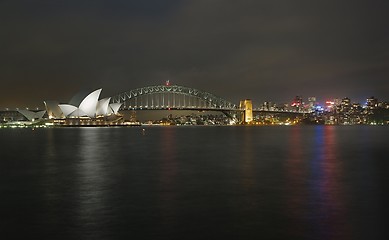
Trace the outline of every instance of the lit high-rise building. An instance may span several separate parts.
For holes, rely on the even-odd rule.
[[[309,109],[313,110],[315,108],[316,104],[316,97],[309,97],[308,99]]]
[[[303,108],[303,101],[301,96],[296,96],[293,101],[291,105],[292,108],[293,106],[293,110],[299,111],[300,110]]]
[[[351,109],[351,101],[350,99],[346,97],[347,98],[343,98],[341,102],[340,107],[341,112],[349,112]]]
[[[371,98],[367,98],[366,105],[367,103],[367,108],[371,110],[372,109],[373,109],[377,108],[378,104],[378,99],[377,99],[373,97],[369,97]]]

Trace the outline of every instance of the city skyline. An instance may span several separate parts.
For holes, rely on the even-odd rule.
[[[272,106],[278,108],[285,106],[291,107],[302,106],[306,108],[311,108],[313,104],[320,107],[324,107],[329,104],[338,104],[342,101],[346,99],[351,103],[360,105],[361,107],[365,107],[368,105],[369,99],[374,99],[382,104],[387,105],[389,102],[385,99],[379,99],[374,96],[367,97],[361,101],[358,101],[347,96],[334,98],[320,99],[313,95],[309,96],[293,95],[295,96],[290,96],[288,100],[284,101],[272,101],[266,98],[263,102],[258,101],[254,101],[250,98],[241,98],[240,102],[247,100],[251,101],[254,109],[263,109],[267,107]],[[222,99],[229,102],[229,100],[221,96],[217,96],[212,93],[204,91],[200,89],[190,88],[187,86],[171,85],[169,80],[162,84],[151,86],[144,86],[140,88],[136,89],[132,89],[110,96],[103,94],[104,98],[109,100],[113,97],[118,98],[118,96],[124,94],[128,93],[132,91],[141,91],[140,89],[152,88],[167,87],[191,89],[194,91],[199,91],[204,93],[213,95],[214,97]],[[0,107],[0,111],[16,110],[23,109],[35,111],[47,108],[46,103],[49,102],[57,102],[57,104],[67,104],[68,100],[59,100],[61,101],[50,99],[51,100],[44,99],[42,102],[43,107],[38,104],[35,107],[30,104],[26,104],[25,106],[7,107]],[[67,99],[73,102],[75,97],[76,98],[87,93],[87,90],[83,89],[70,97]],[[239,103],[230,102],[232,104],[238,107]],[[101,89],[93,89],[96,91],[101,91]]]
[[[355,102],[361,103],[372,96],[387,102],[389,68],[388,35],[386,29],[388,4],[384,1],[327,1],[323,3],[313,3],[309,1],[244,1],[238,4],[221,1],[149,1],[145,2],[117,1],[67,1],[53,2],[47,1],[31,2],[21,0],[0,2],[2,34],[0,49],[0,77],[2,84],[0,92],[0,108],[43,107],[43,100],[57,99],[66,102],[74,93],[84,89],[104,88],[108,96],[139,87],[161,84],[168,79],[175,84],[201,89],[235,102],[248,98],[257,104],[266,101],[281,103],[290,101],[296,94],[306,98],[314,96],[321,102],[331,99],[349,97]]]

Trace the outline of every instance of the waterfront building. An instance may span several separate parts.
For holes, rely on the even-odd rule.
[[[317,101],[316,97],[308,97],[308,106],[309,110],[314,111],[317,104],[316,101]]]
[[[0,123],[14,122],[19,121],[25,121],[25,116],[24,116],[17,110],[12,110],[8,109],[4,111],[0,111]]]
[[[368,110],[372,110],[377,108],[378,106],[378,99],[376,99],[376,98],[372,96],[373,97],[367,98],[366,105]]]
[[[60,104],[55,101],[45,101],[46,110],[50,119],[78,118],[91,118],[105,117],[114,114],[116,115],[122,103],[114,103],[110,104],[110,98],[106,98],[99,100],[100,92],[101,94],[102,89],[98,89],[90,93],[81,92],[75,95],[69,102],[70,103]]]
[[[350,98],[344,97],[346,98],[343,98],[340,104],[340,111],[343,113],[348,113],[351,109],[351,102]]]
[[[42,120],[42,119],[46,112],[45,110],[39,111],[23,110],[19,110],[17,111],[23,115],[23,116],[27,118],[27,120],[32,122]]]
[[[291,105],[292,108],[293,106],[293,110],[298,111],[302,110],[303,108],[303,100],[301,96],[295,96]]]

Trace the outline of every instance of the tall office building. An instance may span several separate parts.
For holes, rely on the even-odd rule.
[[[349,112],[351,109],[351,101],[350,99],[346,97],[347,98],[343,98],[341,102],[340,107],[341,112]]]
[[[373,97],[369,97],[371,98],[367,98],[367,103],[366,101],[367,105],[367,108],[371,110],[371,109],[375,109],[378,105],[378,99],[377,99]]]
[[[316,97],[309,97],[308,100],[309,107],[312,111],[315,107],[316,105]]]

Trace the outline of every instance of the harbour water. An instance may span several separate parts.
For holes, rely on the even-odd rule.
[[[222,239],[227,237],[241,239],[387,239],[388,233],[385,222],[388,215],[388,182],[389,127],[353,126],[225,127],[204,127],[143,127],[16,129],[1,129],[0,134],[0,232],[3,239],[21,238],[56,239]]]

